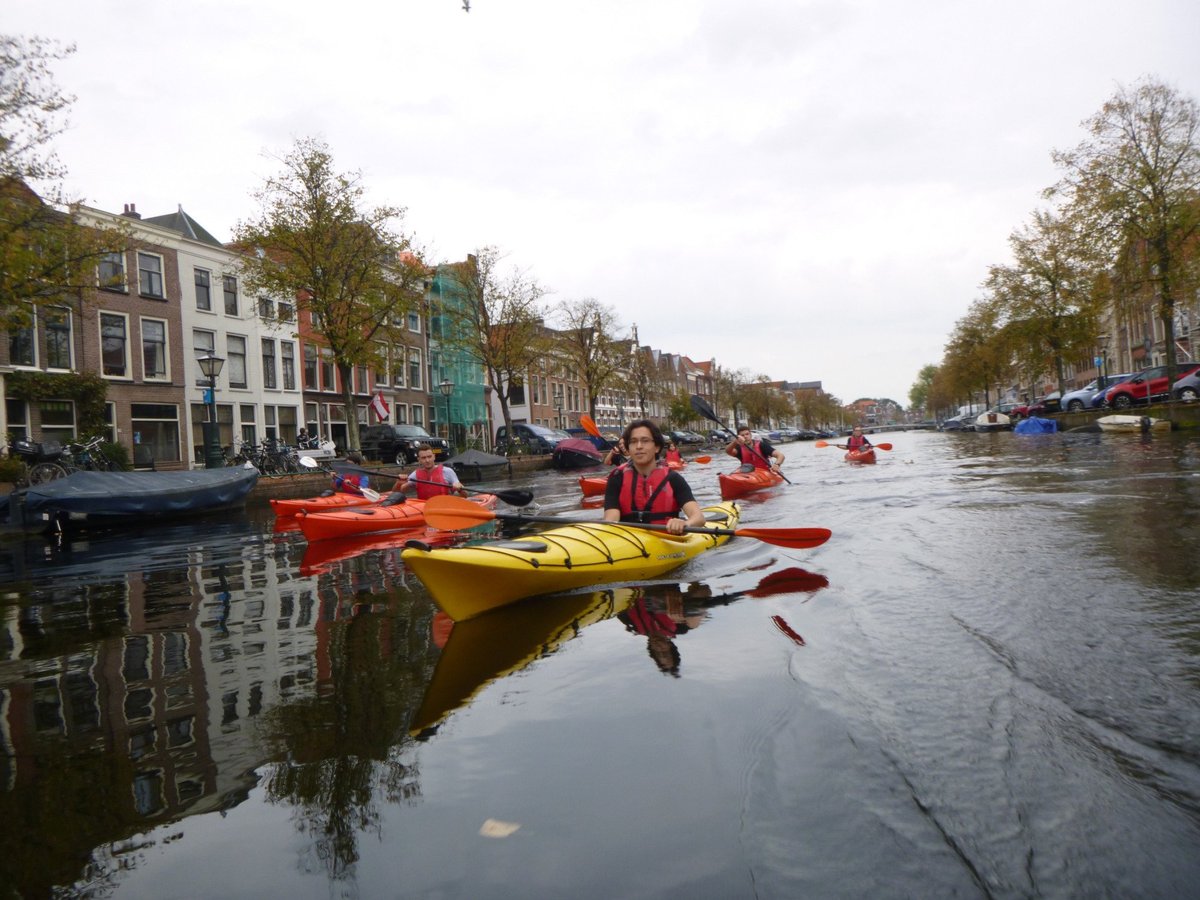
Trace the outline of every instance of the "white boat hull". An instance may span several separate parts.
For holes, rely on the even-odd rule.
[[[1149,431],[1169,431],[1171,427],[1171,421],[1143,416],[1127,415],[1110,415],[1098,419],[1097,423],[1102,431],[1138,433]]]

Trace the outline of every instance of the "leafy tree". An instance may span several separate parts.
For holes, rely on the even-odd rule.
[[[281,161],[283,171],[268,178],[254,195],[261,208],[254,218],[237,224],[234,242],[246,250],[243,275],[251,291],[296,298],[298,312],[308,311],[328,347],[339,372],[350,446],[359,446],[358,421],[353,393],[352,370],[358,366],[383,367],[378,342],[398,340],[408,312],[420,308],[429,271],[416,254],[412,237],[396,229],[403,221],[405,209],[391,206],[367,207],[360,173],[337,173],[330,150],[323,142],[311,138],[299,140]]]
[[[910,389],[909,395],[910,407],[915,410],[919,409],[923,410],[927,408],[931,387],[938,370],[936,365],[929,364],[923,367],[918,373],[917,380]]]
[[[49,146],[64,128],[60,116],[74,99],[59,92],[50,70],[52,62],[68,57],[75,50],[43,39],[0,35],[0,330],[14,330],[30,326],[34,309],[42,304],[62,302],[65,294],[80,294],[96,285],[96,265],[105,253],[124,249],[128,244],[128,231],[118,227],[101,228],[82,219],[79,206],[69,202],[60,185],[66,171]]]
[[[449,266],[464,295],[464,302],[440,310],[444,320],[442,340],[466,353],[479,362],[499,400],[507,434],[512,432],[508,388],[522,382],[526,372],[550,353],[551,342],[544,324],[541,303],[545,290],[534,280],[514,269],[506,273],[500,271],[501,254],[494,246],[484,246],[464,262]]]
[[[1115,260],[1120,256],[1139,261],[1136,274],[1155,294],[1166,339],[1167,364],[1173,379],[1176,363],[1174,316],[1177,301],[1195,288],[1195,273],[1188,270],[1200,222],[1200,108],[1194,99],[1183,96],[1165,83],[1147,78],[1129,88],[1121,87],[1099,112],[1083,123],[1089,137],[1070,150],[1054,152],[1053,159],[1064,172],[1062,180],[1047,191],[1049,196],[1063,196],[1085,224],[1090,237]],[[1144,253],[1120,253],[1128,245],[1144,245]]]
[[[1060,391],[1065,390],[1065,363],[1094,346],[1097,329],[1098,303],[1093,289],[1096,269],[1086,243],[1069,219],[1038,210],[1031,224],[1009,236],[1014,261],[1010,264],[991,266],[986,284],[994,298],[994,312],[1009,325],[1004,334],[1010,338],[1017,358],[1032,375],[1040,375],[1045,368],[1052,368]],[[982,362],[994,377],[1003,376],[1011,357],[1005,341],[992,341]]]
[[[595,417],[597,399],[606,388],[619,384],[629,361],[628,343],[617,337],[620,325],[614,309],[592,298],[562,301],[557,308],[558,321],[561,326],[558,337],[560,352],[586,388],[589,399],[589,413]]]

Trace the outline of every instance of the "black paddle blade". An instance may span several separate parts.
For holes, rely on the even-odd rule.
[[[723,427],[725,426],[716,415],[714,410],[703,398],[698,395],[690,395],[690,402],[693,409],[701,416]]]

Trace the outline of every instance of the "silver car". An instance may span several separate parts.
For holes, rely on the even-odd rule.
[[[1193,401],[1200,399],[1200,369],[1177,380],[1173,385],[1172,394],[1173,397],[1180,400]]]
[[[1114,385],[1132,376],[1127,373],[1098,377],[1080,389],[1066,393],[1062,398],[1061,404],[1063,409],[1074,412],[1086,409],[1095,408],[1098,403],[1102,403],[1105,391]]]

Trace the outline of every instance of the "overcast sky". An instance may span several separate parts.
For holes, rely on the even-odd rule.
[[[1082,140],[1081,121],[1097,112],[1118,86],[1151,74],[1200,99],[1200,4],[1193,0],[1010,0],[1004,4],[953,0],[802,2],[779,0],[470,0],[387,0],[380,2],[89,0],[7,0],[2,27],[6,33],[45,36],[77,44],[77,54],[55,67],[60,88],[76,96],[68,132],[56,145],[74,197],[118,213],[130,201],[147,217],[183,208],[223,241],[255,208],[250,195],[299,136],[324,139],[342,170],[360,170],[373,202],[407,207],[406,225],[437,261],[454,261],[489,243],[554,292],[552,300],[593,297],[615,308],[626,327],[636,322],[642,344],[776,379],[818,382],[843,401],[886,396],[905,404],[919,368],[939,361],[948,333],[978,295],[988,264],[1008,262],[1007,236],[1039,205],[1040,190],[1058,178],[1049,153]]]

